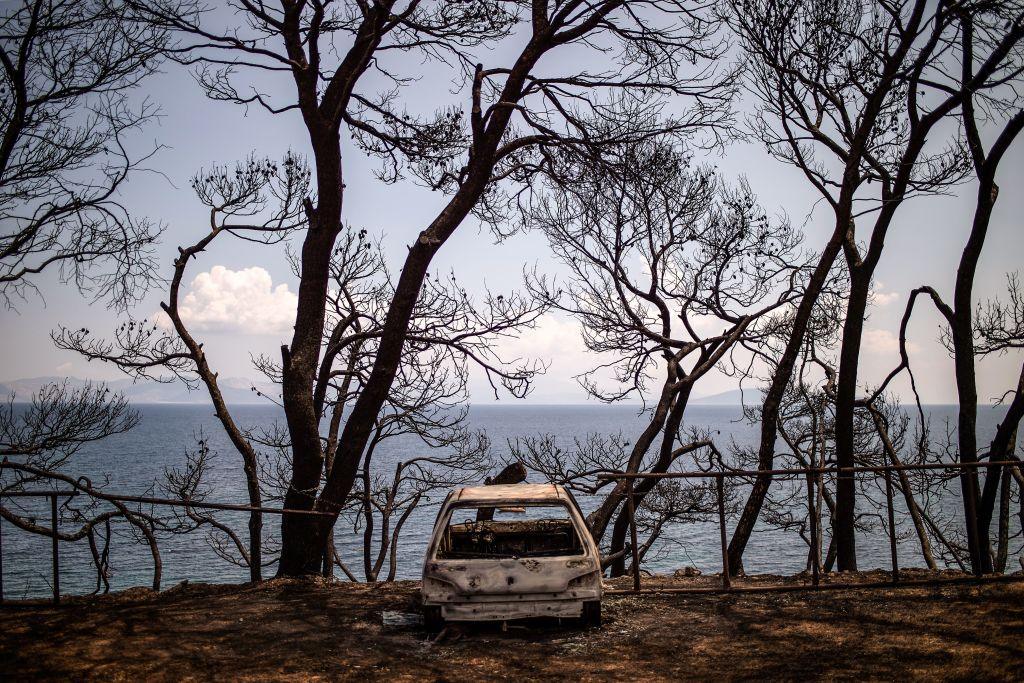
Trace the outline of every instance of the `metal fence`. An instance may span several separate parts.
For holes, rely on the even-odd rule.
[[[597,476],[600,481],[626,480],[627,484],[626,502],[629,518],[633,589],[606,591],[612,593],[668,592],[676,593],[755,592],[903,586],[994,581],[1023,580],[1024,576],[993,575],[906,581],[900,578],[894,513],[892,473],[897,471],[986,469],[995,467],[1024,469],[1024,464],[1017,460],[1007,461],[968,463],[940,463],[845,467],[828,467],[761,470],[698,471],[655,473],[604,472]],[[643,589],[638,547],[634,482],[641,479],[715,479],[717,495],[717,511],[723,568],[720,587],[662,587],[651,589]],[[727,478],[753,478],[766,476],[775,479],[805,478],[807,483],[807,506],[810,523],[810,539],[812,557],[811,583],[764,586],[734,586],[730,578],[724,483]],[[820,573],[819,540],[820,532],[815,502],[816,489],[823,475],[854,476],[859,473],[884,474],[891,566],[891,580],[887,582],[822,583]],[[330,516],[325,512],[256,507],[241,504],[189,501],[141,496],[90,493],[101,500],[164,506],[277,514]],[[14,491],[0,492],[0,498],[50,498],[50,521],[53,603],[60,604],[60,572],[58,499],[83,495],[79,490]],[[3,581],[3,523],[0,517],[0,604],[4,602]]]
[[[88,494],[101,500],[162,506],[275,514],[288,514],[322,516],[331,516],[331,513],[307,510],[257,507],[242,504],[190,501],[153,497],[91,492]],[[83,495],[79,490],[65,490],[13,491],[0,492],[0,500],[13,497],[22,498],[50,498],[50,534],[52,538],[52,604],[60,604],[60,565],[58,525],[59,518],[57,502],[59,498],[67,498]],[[4,603],[3,570],[3,520],[0,516],[0,604]]]
[[[35,498],[46,497],[50,499],[52,545],[52,584],[54,605],[60,602],[58,528],[58,515],[57,504],[58,498],[66,498],[78,495],[78,491],[54,491],[20,491],[3,493],[1,497]],[[0,603],[4,601],[3,578],[3,567],[2,518],[0,518]]]
[[[989,469],[999,468],[1000,476],[1004,468],[1024,468],[1019,460],[968,463],[934,463],[844,467],[823,467],[759,470],[687,471],[683,472],[647,473],[607,472],[596,476],[599,481],[627,481],[626,503],[629,519],[633,585],[631,589],[606,591],[610,593],[639,593],[643,592],[678,593],[752,592],[862,588],[1017,580],[1024,580],[1024,576],[996,575],[906,580],[901,580],[897,551],[892,473],[900,471]],[[722,562],[721,587],[680,587],[644,589],[642,585],[637,534],[634,481],[645,479],[711,479],[715,479]],[[725,479],[768,477],[775,479],[790,479],[803,476],[807,481],[807,507],[810,523],[811,583],[763,586],[733,586],[729,564],[725,506]],[[825,583],[821,581],[819,546],[820,531],[815,503],[816,491],[824,474],[854,477],[859,473],[883,474],[886,480],[884,487],[888,520],[891,580],[887,582]]]

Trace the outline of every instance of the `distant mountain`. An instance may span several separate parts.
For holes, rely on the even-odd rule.
[[[210,404],[209,399],[205,389],[190,391],[179,382],[165,384],[151,381],[133,382],[130,378],[102,382],[113,391],[120,392],[133,403],[165,403]],[[16,401],[26,402],[44,385],[67,381],[70,386],[79,387],[87,383],[80,378],[50,376],[7,381],[0,383],[0,397],[5,399],[14,393]],[[220,378],[218,382],[228,404],[266,404],[267,400],[259,396],[252,390],[253,382],[244,378]],[[277,387],[265,382],[255,383],[258,390],[268,396],[275,397],[278,393]]]
[[[745,402],[748,405],[756,404],[760,403],[764,393],[761,390],[748,388],[743,390],[737,389],[698,398],[694,398],[689,401],[691,404],[706,405],[740,405]]]

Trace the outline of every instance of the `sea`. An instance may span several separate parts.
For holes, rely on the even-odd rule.
[[[82,447],[63,469],[75,477],[86,476],[112,494],[162,495],[160,485],[168,468],[182,467],[187,449],[194,449],[197,437],[204,438],[215,455],[208,480],[211,500],[247,504],[240,461],[208,405],[136,404],[143,420],[134,430]],[[629,405],[508,405],[471,405],[466,426],[488,433],[497,462],[509,457],[509,441],[544,434],[552,434],[563,450],[590,434],[615,434],[632,441],[646,423],[640,407]],[[8,521],[0,520],[3,591],[5,599],[44,597],[52,593],[51,539],[20,530]],[[159,544],[163,567],[162,588],[168,588],[182,581],[227,583],[248,581],[248,571],[226,561],[213,550],[204,530],[184,535],[160,535]],[[720,534],[717,519],[669,526],[643,566],[652,573],[666,573],[692,566],[704,573],[721,572]],[[781,530],[760,525],[749,543],[744,560],[746,573],[794,574],[804,569],[809,548],[797,529]],[[123,522],[114,525],[109,551],[111,591],[152,584],[153,561],[147,547],[140,545]],[[739,405],[693,405],[687,411],[686,426],[706,428],[724,453],[730,443],[755,444],[758,437],[757,427],[744,422]],[[414,579],[420,576],[425,548],[444,490],[425,501],[411,515],[398,540],[398,579]],[[98,588],[87,541],[60,543],[60,587],[63,594],[87,594]],[[880,517],[863,519],[872,528],[857,535],[858,561],[861,569],[889,568],[889,539]],[[335,530],[335,542],[345,562],[361,577],[362,529],[342,518]],[[402,437],[383,443],[374,459],[389,475],[396,462],[430,451],[414,437]],[[902,501],[896,500],[899,563],[904,567],[924,566]],[[284,417],[277,406],[239,405],[232,408],[237,422],[250,427],[268,426]],[[49,507],[45,500],[5,499],[3,506],[17,505],[39,525],[49,526]],[[1002,407],[979,407],[979,444],[988,442],[1004,412]],[[956,406],[927,406],[926,418],[935,432],[956,424]],[[1022,552],[1018,516],[1015,511],[1011,516],[1015,538],[1011,544],[1010,569],[1015,569]],[[216,518],[246,535],[246,513],[219,512]],[[961,502],[953,485],[938,504],[954,520]],[[585,511],[595,506],[597,498],[579,497]],[[279,517],[266,515],[265,525],[272,529],[279,524]],[[727,526],[730,533],[738,515],[730,513]],[[745,500],[746,488],[736,491],[739,501]],[[807,500],[796,494],[793,499],[801,505]],[[75,529],[68,523],[61,531]]]

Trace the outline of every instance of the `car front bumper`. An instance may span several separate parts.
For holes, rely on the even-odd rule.
[[[449,603],[441,605],[441,614],[446,621],[499,621],[540,617],[573,618],[581,617],[583,612],[583,600],[550,600],[520,601],[510,602],[483,602]]]

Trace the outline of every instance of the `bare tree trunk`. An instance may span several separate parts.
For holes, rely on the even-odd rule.
[[[342,431],[334,462],[315,508],[332,516],[289,520],[288,528],[282,527],[282,546],[279,575],[307,574],[315,566],[326,537],[353,486],[361,457],[396,375],[411,317],[429,266],[435,254],[469,214],[489,185],[498,148],[513,113],[513,107],[496,108],[475,141],[463,184],[439,214],[409,248],[385,321],[372,370]],[[292,444],[296,458],[301,451],[306,462],[301,475],[296,461],[294,480],[299,484],[289,491],[306,510],[313,505],[308,493],[317,489],[322,458],[312,395],[324,318],[323,304],[327,287],[327,266],[333,241],[319,240],[303,248],[303,286],[306,282],[306,255],[323,268],[323,277],[310,278],[308,306],[303,305],[304,290],[300,287],[295,340],[301,342],[301,355],[296,359],[295,341],[286,365],[295,365],[290,386],[287,373],[285,404],[292,393],[297,401],[289,416],[289,428],[298,427],[308,439],[302,447]],[[518,102],[528,75],[548,45],[535,36],[527,44],[507,76],[500,100],[504,102]],[[318,186],[322,194],[333,188],[341,188],[340,152],[334,149],[334,137],[329,167],[338,159],[334,182],[321,183],[321,159],[317,164]],[[315,334],[299,333],[306,316],[315,324]],[[311,224],[306,243],[317,233]],[[331,224],[330,228],[336,233],[339,225]],[[340,195],[338,191],[338,213],[340,217]]]
[[[898,487],[904,495],[904,499],[914,525],[923,557],[929,569],[937,571],[938,567],[934,559],[931,543],[924,518],[921,510],[914,496],[909,478],[905,470],[898,470]],[[900,461],[895,455],[890,455],[890,460],[893,465],[900,466]]]
[[[998,530],[997,551],[994,570],[1000,574],[1005,573],[1008,554],[1009,526],[1009,516],[1011,485],[1011,479],[1010,470],[1005,470],[1002,477],[998,524]]]
[[[338,132],[317,115],[307,114],[306,119],[315,158],[315,172],[319,193],[317,206],[306,205],[309,223],[300,254],[302,267],[293,337],[290,346],[282,346],[282,399],[292,447],[292,478],[283,504],[288,509],[308,510],[313,508],[324,467],[324,456],[319,429],[320,418],[314,402],[314,383],[317,373],[324,328],[331,252],[340,229],[344,186],[341,163],[340,140]],[[282,515],[281,531],[283,546],[277,575],[312,573],[325,551],[327,528],[314,539],[307,531],[318,522],[303,516]],[[297,543],[302,546],[305,561],[302,567],[295,566],[293,546]]]
[[[364,489],[362,502],[364,519],[363,542],[363,551],[364,579],[371,582],[371,551],[375,522],[370,490],[369,491],[370,484],[369,459],[364,459],[364,465],[362,477]]]
[[[493,477],[487,477],[483,485],[504,485],[521,483],[526,480],[528,474],[526,468],[522,463],[517,461],[508,465],[499,473]],[[488,521],[493,519],[494,508],[478,508],[476,521]]]
[[[1022,366],[1018,381],[1016,393],[1008,408],[1003,420],[998,427],[989,449],[989,461],[1013,460],[1018,426],[1024,415],[1024,366]],[[989,467],[986,471],[986,480],[978,511],[979,526],[987,535],[990,528],[1000,476],[998,467]]]
[[[836,464],[838,468],[851,468],[855,466],[854,441],[854,418],[860,350],[866,309],[873,269],[861,264],[851,266],[851,283],[842,337],[836,395],[835,438],[836,446]],[[836,544],[837,566],[838,571],[857,571],[855,527],[856,482],[853,474],[839,471],[836,481],[836,509],[833,519],[833,535]]]
[[[765,395],[761,413],[761,427],[758,457],[758,469],[763,471],[773,469],[778,428],[777,423],[782,399],[789,384],[801,349],[813,309],[823,289],[829,273],[841,249],[844,230],[838,225],[823,251],[798,307],[784,352],[776,367],[768,390]],[[771,474],[757,476],[729,544],[728,551],[730,573],[735,576],[743,572],[742,556],[761,510],[772,479]]]
[[[242,457],[249,503],[253,507],[262,507],[262,494],[259,486],[257,455],[253,447],[233,419],[219,386],[218,377],[209,364],[202,346],[190,333],[181,317],[179,307],[180,288],[189,259],[203,251],[216,235],[216,230],[187,249],[179,249],[179,255],[174,263],[174,272],[169,290],[168,302],[161,307],[171,320],[179,337],[186,346],[196,367],[196,371],[206,387],[217,417],[235,448]],[[250,580],[256,582],[262,581],[262,512],[252,511],[249,516],[248,526],[249,534],[249,558]]]
[[[972,292],[975,275],[998,191],[993,178],[986,173],[981,177],[973,225],[958,268],[954,293],[953,316],[950,322],[950,335],[952,340],[959,406],[958,423],[958,451],[961,463],[972,464],[978,462],[976,428],[978,399],[976,382]],[[968,543],[973,571],[977,574],[992,572],[988,526],[978,513],[979,487],[977,470],[963,469],[960,476]]]
[[[976,425],[977,419],[977,401],[973,309],[973,284],[999,190],[996,180],[997,169],[1005,153],[1024,127],[1024,112],[1018,112],[1010,118],[987,153],[983,146],[972,92],[962,102],[964,128],[969,150],[979,184],[972,227],[957,270],[952,316],[948,319],[953,347],[959,406],[958,427],[958,447],[961,462],[971,464],[978,462]],[[999,471],[989,469],[988,476],[994,477],[990,504],[979,500],[978,470],[966,469],[961,471],[961,483],[967,532],[973,572],[978,575],[992,571],[991,545],[989,539],[989,529]],[[965,56],[962,67],[962,82],[967,83],[973,75],[974,23],[968,14],[964,19],[962,47]]]
[[[379,574],[384,562],[387,558],[388,552],[391,548],[391,542],[392,538],[390,529],[391,515],[390,511],[386,510],[382,515],[380,534],[380,547],[378,551],[377,557],[373,564],[371,571],[366,577],[368,582],[374,583],[378,581]]]
[[[350,582],[358,582],[358,580],[353,573],[341,559],[337,553],[336,549],[333,549],[332,556],[332,562],[341,569],[343,573]]]
[[[334,535],[332,532],[328,537],[323,556],[321,573],[325,578],[329,578],[333,577],[334,558],[337,553],[335,543]]]
[[[657,436],[661,432],[668,417],[674,394],[666,381],[656,408],[648,425],[634,444],[630,454],[627,471],[631,473],[637,472],[644,456]],[[615,512],[625,499],[628,483],[623,480],[616,480],[611,492],[602,502],[599,507],[588,515],[587,524],[596,542],[600,543]]]
[[[391,583],[396,579],[397,565],[398,540],[401,530],[409,517],[418,504],[420,499],[418,495],[415,500],[406,508],[396,524],[392,537],[390,550],[389,563],[389,569],[386,581]]]
[[[662,473],[667,471],[677,456],[674,452],[675,441],[685,412],[692,384],[686,383],[676,396],[662,433],[661,447],[658,460],[649,471],[653,473]],[[627,507],[623,506],[620,510],[613,527],[609,553],[614,554],[625,547],[625,540],[628,533],[630,520]],[[658,479],[648,478],[634,482],[634,511],[641,504],[646,496],[658,483]],[[610,566],[611,577],[622,576],[625,572],[625,564],[626,554],[622,553]]]
[[[905,503],[911,516],[919,542],[923,557],[929,569],[934,570],[938,568],[933,556],[930,541],[921,511],[914,497],[909,478],[905,470],[897,470],[898,486],[904,496]],[[898,467],[902,464],[898,455],[891,441],[887,430],[881,416],[875,408],[869,404],[868,408],[891,464]]]
[[[836,560],[836,546],[834,537],[830,537],[830,541],[828,546],[823,564],[823,572],[828,573],[832,571]]]
[[[877,131],[887,97],[906,65],[905,61],[917,36],[927,3],[919,0],[914,4],[901,39],[886,56],[880,73],[856,117],[857,125],[841,158],[845,160],[837,198],[829,199],[836,213],[836,227],[824,250],[798,309],[786,348],[775,370],[762,410],[761,438],[759,448],[759,470],[769,470],[773,467],[779,405],[792,376],[813,307],[819,297],[828,273],[843,246],[855,252],[853,206],[856,193],[864,179],[860,167],[871,140]],[[870,283],[870,275],[878,258],[888,224],[904,197],[914,163],[924,144],[925,133],[941,118],[944,112],[934,110],[911,134],[900,171],[882,207],[872,236],[864,287]],[[729,546],[730,572],[742,572],[742,555],[758,517],[771,481],[771,475],[761,475],[755,482]],[[858,326],[858,335],[848,352],[846,330],[843,336],[846,372],[839,371],[846,386],[842,388],[843,413],[849,418],[848,433],[842,436],[848,447],[843,459],[852,459],[852,412],[856,381],[856,358],[853,347],[859,351],[859,328],[863,323],[864,303],[851,293],[850,307],[857,319],[846,323]],[[837,505],[851,509],[838,515],[844,518],[836,521],[842,538],[834,540],[842,546],[840,569],[855,569],[856,565],[852,518],[855,493],[851,481],[840,481],[843,493]],[[947,112],[960,103],[960,98],[950,98],[944,104]],[[853,258],[848,258],[853,274]],[[837,423],[843,422],[837,413]]]

